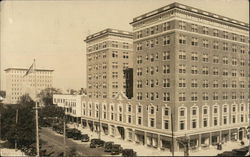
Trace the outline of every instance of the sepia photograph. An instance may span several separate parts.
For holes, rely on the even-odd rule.
[[[95,157],[106,156],[136,157],[143,156],[167,156],[171,157],[180,156],[216,156],[220,157],[235,156],[250,156],[250,91],[249,10],[250,0],[0,0],[0,157],[74,157],[91,156]]]

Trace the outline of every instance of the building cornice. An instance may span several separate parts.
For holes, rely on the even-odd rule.
[[[168,5],[152,11],[142,15],[134,18],[132,22],[129,24],[133,25],[139,22],[141,22],[149,19],[155,16],[169,11],[173,9],[176,9],[190,12],[191,13],[201,16],[216,20],[218,22],[219,19],[219,22],[223,22],[223,23],[232,25],[245,28],[245,29],[249,29],[249,24],[241,21],[230,18],[216,14],[199,9],[185,5],[178,3],[173,3]]]

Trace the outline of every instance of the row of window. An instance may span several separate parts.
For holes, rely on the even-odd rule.
[[[208,61],[212,58],[212,62],[217,64],[221,62],[220,61],[224,64],[229,64],[229,57],[225,56],[223,56],[220,60],[219,56],[217,55],[213,55],[213,59],[212,57],[209,57],[207,53],[203,53],[201,59],[202,62],[210,62]],[[155,54],[146,55],[144,60],[152,62],[159,60],[161,57],[158,53],[153,53]],[[245,59],[243,58],[237,59],[236,57],[232,57],[231,60],[231,64],[235,66],[239,63],[240,66],[245,66]],[[179,50],[179,54],[178,58],[181,60],[187,60],[189,54],[187,54],[185,50]],[[168,60],[170,60],[170,51],[163,51],[162,54],[162,59],[163,61]],[[197,61],[199,60],[198,53],[196,52],[192,52],[190,58],[193,61]],[[143,57],[140,55],[138,55],[136,59],[137,64],[142,64],[143,62]]]
[[[179,21],[178,23],[178,27],[176,28],[193,32],[211,36],[218,37],[235,41],[237,41],[245,43],[246,41],[246,36],[240,35],[238,35],[234,33],[230,33],[226,31],[222,31],[217,29],[212,29],[205,26],[201,26],[196,24],[191,24],[183,21]],[[170,22],[166,22],[166,23],[161,24],[135,32],[135,38],[138,39],[148,36],[156,34],[169,30],[174,29],[174,25],[171,25]]]
[[[238,121],[238,123],[247,122],[247,114],[245,114],[248,109],[244,104],[237,105],[233,103],[229,108],[229,105],[225,104],[224,105],[202,106],[200,111],[198,106],[194,106],[189,109],[189,114],[186,107],[179,107],[178,110],[179,129],[182,130],[186,129],[187,125],[187,115],[191,115],[190,116],[190,124],[191,128],[196,129],[194,128],[199,128],[199,121],[201,118],[202,127],[209,127],[209,119],[213,120],[212,126],[217,126],[221,125],[226,125],[230,123],[233,124]],[[101,118],[116,121],[124,122],[128,123],[132,123],[132,118],[135,118],[136,125],[143,125],[142,120],[144,115],[143,112],[142,105],[137,105],[134,112],[131,104],[126,104],[124,109],[123,104],[116,105],[110,104],[108,109],[107,104],[101,104],[87,103],[89,104],[83,103],[82,106],[83,112],[82,112],[84,116],[89,116],[99,118],[99,112],[102,112]],[[158,106],[150,105],[146,107],[146,111],[148,115],[148,127],[156,127],[156,115],[159,110]],[[162,129],[170,129],[170,117],[171,111],[170,107],[161,107],[162,123]],[[131,114],[136,111],[136,115]],[[211,111],[212,116],[210,116],[210,109]],[[103,108],[100,111],[99,107]],[[222,121],[219,120],[222,118]],[[228,119],[231,118],[231,121]],[[198,113],[201,112],[201,114]]]
[[[148,74],[155,75],[153,74],[160,72],[158,71],[162,71],[163,74],[167,74],[170,73],[170,65],[163,65],[161,70],[158,66],[154,67],[146,67],[145,72],[147,74]],[[207,66],[202,66],[201,71],[199,71],[197,66],[193,65],[191,65],[191,68],[189,73],[194,74],[198,74],[209,75],[209,67]],[[229,70],[227,69],[222,69],[221,71],[220,73],[219,71],[217,67],[214,67],[213,70],[214,71],[210,74],[216,75],[220,75],[221,72],[221,74],[223,76],[229,76]],[[242,77],[246,77],[245,70],[242,70],[232,69],[231,75],[234,77],[238,76]],[[187,68],[185,64],[180,64],[178,68],[178,72],[182,74],[188,73],[187,70]],[[143,69],[142,67],[138,67],[136,72],[137,76],[143,76]],[[237,75],[238,74],[240,75]]]
[[[129,49],[129,43],[125,42],[121,42],[123,43],[116,41],[110,41],[112,42],[108,41],[105,41],[101,43],[98,43],[92,46],[88,46],[87,51],[90,52],[100,50],[108,47],[121,48],[125,49]]]
[[[200,46],[206,48],[211,48],[215,50],[217,50],[221,49],[224,51],[229,51],[229,43],[225,42],[221,42],[217,41],[209,42],[210,41],[206,39],[202,39],[200,43],[200,40],[196,37],[191,37],[190,42],[190,45],[195,46]],[[136,45],[136,50],[138,51],[143,50],[143,44],[145,44],[145,48],[148,49],[148,48],[152,48],[159,44],[158,38],[157,38],[142,42],[138,42]],[[234,52],[240,52],[241,54],[245,54],[246,51],[247,53],[247,48],[244,46],[240,46],[236,44],[231,44],[231,51]],[[188,44],[187,41],[189,41],[189,40],[186,35],[180,34],[178,37],[178,43],[181,44]],[[171,40],[170,36],[164,36],[163,39],[162,45],[169,45],[172,43]]]
[[[178,95],[178,101],[182,102],[186,101],[190,101],[207,100],[226,100],[230,99],[229,94],[228,92],[224,92],[220,93],[223,95],[219,96],[219,92],[213,92],[209,97],[209,93],[207,92],[197,93],[199,92],[192,92],[191,95],[190,100],[188,100],[185,92],[180,92]],[[141,92],[137,92],[137,100],[149,99],[152,100],[158,99],[162,99],[162,101],[166,102],[170,101],[170,92],[165,92],[162,94],[162,98],[160,98],[160,94],[157,92],[146,92],[145,94],[145,98],[143,98],[143,93]],[[238,99],[242,100],[246,98],[245,95],[247,95],[243,92],[232,92],[231,95],[231,99],[234,100]],[[201,94],[200,98],[198,97],[198,93],[199,95]],[[212,97],[211,99],[210,96]]]
[[[192,79],[190,85],[191,86],[188,86],[185,78],[179,78],[179,80],[177,84],[177,86],[182,88],[187,87],[197,88],[200,87],[204,88],[208,88],[211,86],[210,83],[212,83],[212,86],[214,88],[220,88],[218,87],[228,88],[230,87],[229,82],[228,80],[222,80],[222,83],[219,87],[219,80],[212,80],[214,81],[209,83],[209,81],[207,80],[202,80],[201,84],[199,86],[197,79]],[[143,88],[146,86],[153,87],[159,86],[160,85],[163,87],[170,87],[170,79],[168,78],[166,78],[162,80],[162,84],[160,84],[158,79],[146,80],[145,81],[145,85],[142,80],[137,80],[136,83],[136,87],[139,88]],[[246,82],[244,81],[238,81],[239,88],[245,88],[246,86]],[[237,82],[236,80],[232,80],[231,83],[231,87],[233,88],[237,88]],[[250,86],[250,84],[247,85]],[[145,86],[143,86],[144,84]]]

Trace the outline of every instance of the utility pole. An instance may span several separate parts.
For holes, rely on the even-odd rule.
[[[39,141],[39,129],[38,125],[39,127],[38,120],[38,103],[36,98],[37,96],[37,82],[36,67],[36,62],[34,58],[34,66],[35,82],[35,110],[36,110],[35,112],[36,116],[35,114],[36,124],[36,143],[37,157],[41,156],[40,155],[39,152],[40,154]]]
[[[174,157],[174,131],[173,118],[172,111],[171,113],[171,124],[172,138],[172,156]]]
[[[64,123],[63,121],[64,125],[64,157],[68,156],[66,154],[66,126],[65,115],[66,117],[65,112],[65,103],[64,106],[64,114],[63,119]]]
[[[99,116],[98,114],[99,122],[99,139],[101,139],[101,124],[100,119],[101,121],[101,116],[100,103],[99,104]]]
[[[16,130],[15,141],[15,149],[17,152],[17,130],[18,116],[18,109],[16,109],[16,125],[15,132]]]

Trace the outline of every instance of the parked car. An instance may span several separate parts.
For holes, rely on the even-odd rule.
[[[107,152],[111,152],[112,147],[114,144],[114,142],[108,141],[110,142],[106,142],[104,146],[104,151]]]
[[[105,143],[105,141],[98,139],[92,139],[90,144],[90,148],[103,147]]]
[[[82,134],[81,139],[82,142],[88,142],[89,140],[89,138],[88,134]]]
[[[121,145],[117,144],[114,144],[111,149],[111,155],[120,155],[118,154],[122,153],[122,149]]]
[[[136,157],[137,155],[136,156],[137,153],[132,149],[125,149],[123,150],[122,151],[122,156],[125,157]]]

